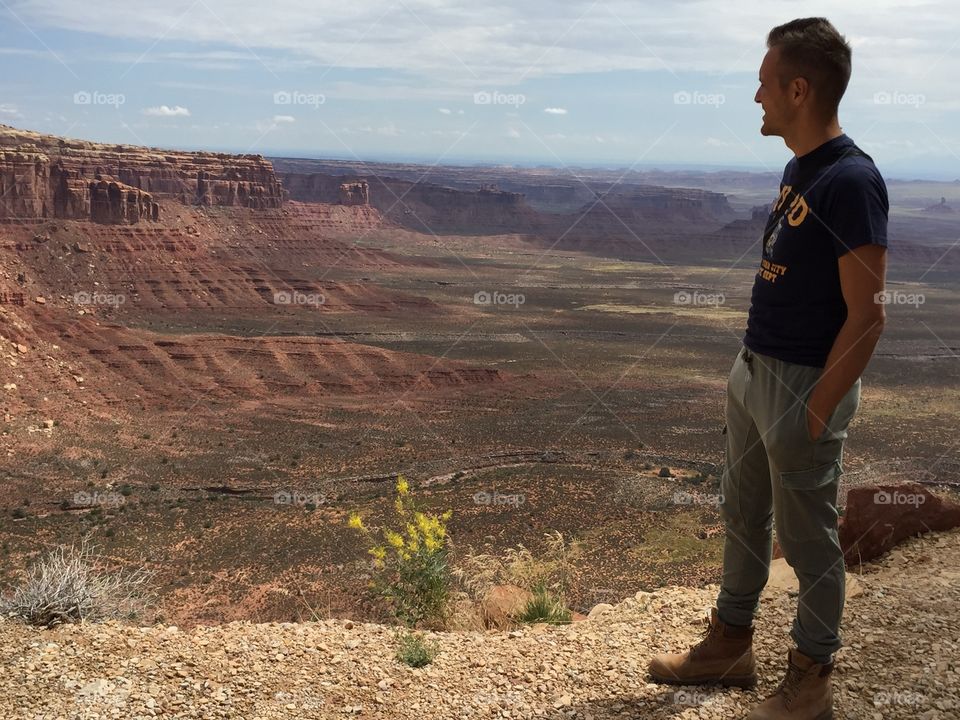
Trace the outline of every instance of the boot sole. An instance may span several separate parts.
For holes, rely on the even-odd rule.
[[[750,689],[756,686],[757,680],[757,675],[745,676],[727,676],[721,677],[715,676],[706,676],[687,678],[671,678],[658,676],[652,673],[648,673],[653,681],[657,683],[673,685],[720,685],[724,687],[738,687],[744,689]],[[814,720],[833,720],[832,713],[829,715],[824,715]]]

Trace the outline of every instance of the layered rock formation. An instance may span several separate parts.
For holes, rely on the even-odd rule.
[[[369,182],[357,179],[346,181],[341,177],[320,173],[288,173],[281,175],[283,186],[289,199],[304,202],[361,206],[370,205],[370,197]]]
[[[721,192],[744,191],[750,194],[776,192],[781,173],[758,173],[731,171],[700,171],[624,170],[617,168],[577,168],[525,167],[506,165],[461,166],[444,164],[426,165],[369,161],[325,160],[294,158],[270,158],[278,172],[323,173],[338,176],[368,176],[387,177],[415,182],[426,182],[456,189],[474,191],[480,183],[494,184],[502,190],[523,193],[527,202],[537,211],[562,213],[573,212],[592,199],[594,193],[618,188],[642,186],[703,189]]]
[[[40,153],[17,152],[13,153],[0,153],[0,219],[27,220],[47,218],[88,219],[103,223],[135,223],[141,220],[156,220],[159,216],[159,207],[150,194],[96,171],[92,178],[85,176],[80,169],[70,168],[60,160],[51,162],[49,156]]]
[[[379,176],[345,176],[320,173],[287,172],[280,175],[290,199],[303,202],[351,205],[371,205],[396,224],[424,232],[503,232],[528,231],[540,225],[537,214],[527,205],[523,194],[499,191],[495,186],[482,185],[476,190],[464,190],[423,182],[414,182]]]
[[[281,173],[280,177],[287,196],[291,200],[303,202],[335,204],[340,202],[340,188],[344,183],[343,178],[323,173],[297,173]]]
[[[475,191],[461,190],[423,182],[414,183],[378,178],[375,183],[384,185],[385,192],[376,194],[373,204],[388,218],[402,225],[427,233],[450,232],[469,234],[536,232],[542,225],[539,214],[526,204],[524,194],[501,191],[494,187],[484,186]]]
[[[354,206],[354,205],[365,206],[369,205],[369,188],[368,183],[364,181],[350,183],[342,183],[339,187],[339,203],[343,205]]]
[[[0,125],[0,219],[23,221],[54,218],[69,219],[87,219],[103,223],[130,223],[159,219],[161,201],[168,199],[192,205],[215,206],[236,206],[257,209],[280,208],[283,202],[283,191],[270,163],[261,156],[177,152],[122,145],[110,145],[53,137]]]
[[[631,221],[674,223],[681,222],[713,222],[733,220],[735,214],[725,195],[705,190],[685,188],[672,188],[653,186],[629,186],[625,189],[616,188],[597,194],[596,200],[589,203],[579,211],[588,218],[590,214],[603,216],[613,213],[621,221],[631,225]]]
[[[489,234],[516,233],[539,237],[551,244],[559,239],[563,248],[634,253],[635,238],[653,233],[662,238],[664,230],[695,233],[712,231],[737,218],[725,194],[694,188],[662,187],[602,179],[554,181],[553,176],[527,176],[524,171],[488,183],[486,169],[474,168],[470,178],[432,168],[421,168],[418,176],[410,179],[412,166],[356,166],[332,161],[278,158],[274,160],[291,199],[303,202],[342,203],[348,195],[343,186],[364,181],[369,187],[369,203],[395,224],[426,233]],[[443,184],[430,181],[442,177]],[[396,170],[399,177],[385,173]]]

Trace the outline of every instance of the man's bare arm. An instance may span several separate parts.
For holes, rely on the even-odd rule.
[[[871,244],[858,247],[840,257],[838,263],[842,291],[847,307],[847,318],[836,338],[827,359],[823,373],[809,399],[807,417],[808,432],[811,439],[819,438],[825,428],[826,422],[840,401],[860,376],[870,360],[885,325],[885,306],[876,299],[884,290],[886,267],[886,247]]]

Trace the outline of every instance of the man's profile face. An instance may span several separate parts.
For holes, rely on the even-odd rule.
[[[755,102],[760,103],[764,113],[760,133],[765,136],[782,136],[784,130],[791,120],[793,113],[788,101],[786,89],[781,86],[779,68],[779,48],[775,46],[768,50],[762,62],[759,72],[760,85],[755,96]]]

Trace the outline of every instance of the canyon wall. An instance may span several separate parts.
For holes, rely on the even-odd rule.
[[[486,234],[516,233],[540,237],[552,243],[559,238],[578,247],[604,243],[609,238],[631,239],[668,230],[672,232],[711,232],[738,217],[724,194],[698,188],[664,187],[601,177],[583,177],[555,170],[539,169],[443,168],[382,164],[364,164],[322,160],[274,158],[273,162],[291,199],[303,202],[343,203],[343,184],[366,182],[369,203],[389,220],[401,226],[427,233]]]
[[[348,176],[323,173],[281,172],[280,177],[290,199],[302,202],[343,204],[368,204],[380,211],[383,216],[399,225],[424,232],[486,233],[532,231],[540,225],[538,214],[528,206],[522,193],[504,192],[494,186],[482,185],[476,190],[455,189],[425,182],[415,182],[380,176]]]
[[[270,162],[259,155],[232,155],[219,153],[166,151],[126,145],[109,145],[55,137],[0,125],[0,220],[25,221],[44,219],[87,219],[100,223],[125,224],[157,220],[164,200],[203,206],[233,206],[257,209],[281,208],[284,199],[283,190]]]

